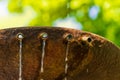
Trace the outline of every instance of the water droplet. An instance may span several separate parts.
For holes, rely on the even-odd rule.
[[[43,39],[47,39],[48,38],[48,34],[44,32],[42,33],[41,34],[41,38]]]
[[[18,36],[19,39],[22,39],[23,37],[20,33]]]
[[[17,35],[17,39],[20,40],[21,40],[25,37],[24,36],[22,33],[18,33]]]

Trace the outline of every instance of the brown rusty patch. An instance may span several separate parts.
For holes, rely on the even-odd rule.
[[[24,80],[37,80],[41,79],[41,77],[45,79],[46,80],[60,80],[64,79],[65,75],[64,71],[65,67],[65,60],[66,46],[67,44],[64,38],[65,33],[69,33],[73,35],[73,39],[70,41],[69,48],[69,52],[68,59],[69,59],[68,63],[69,65],[68,72],[67,77],[68,75],[68,80],[119,80],[120,78],[120,74],[119,76],[120,70],[120,49],[110,42],[103,38],[97,35],[91,33],[78,30],[61,28],[50,28],[42,27],[44,28],[37,27],[33,27],[31,28],[16,28],[0,30],[0,80],[18,80],[19,68],[19,62],[18,58],[19,48],[19,42],[16,38],[16,34],[20,33],[24,34],[23,45],[23,58],[22,62],[23,66],[22,76]],[[44,68],[45,70],[43,74],[40,73],[42,48],[42,39],[38,38],[39,34],[43,32],[45,32],[49,35],[46,41],[45,53],[44,64]],[[88,39],[84,41],[82,37],[86,36],[91,38],[92,40]],[[89,75],[84,71],[88,68],[89,70]]]

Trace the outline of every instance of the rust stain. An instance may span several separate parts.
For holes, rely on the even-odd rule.
[[[70,41],[70,49],[68,59],[69,57],[68,66],[69,64],[68,73],[68,80],[118,80],[120,79],[120,75],[118,75],[120,72],[120,49],[113,44],[107,40],[97,35],[87,32],[72,29],[60,28],[50,28],[42,27],[44,28],[37,27],[33,27],[31,28],[16,28],[0,30],[0,80],[18,80],[19,75],[18,77],[19,72],[18,68],[19,66],[18,59],[19,43],[17,39],[16,40],[16,35],[21,32],[24,36],[23,43],[23,71],[22,76],[24,80],[37,80],[41,78],[42,77],[46,80],[61,80],[65,78],[64,69],[65,62],[64,59],[65,59],[66,43],[64,40],[64,36],[67,32],[71,34],[75,37]],[[46,52],[44,60],[44,73],[42,74],[39,73],[41,65],[40,62],[41,62],[42,46],[42,42],[40,38],[38,37],[41,32],[45,32],[48,34],[48,38],[46,41],[46,45],[45,52]],[[89,68],[89,77],[84,71]],[[110,68],[106,67],[110,66]],[[114,64],[116,65],[111,65]]]

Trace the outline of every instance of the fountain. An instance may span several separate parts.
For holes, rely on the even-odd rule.
[[[87,32],[78,30],[63,28],[56,28],[36,27],[24,27],[20,28],[14,28],[4,29],[0,30],[0,80],[119,80],[120,78],[120,48],[116,46],[112,43],[104,38],[99,36],[92,33]]]

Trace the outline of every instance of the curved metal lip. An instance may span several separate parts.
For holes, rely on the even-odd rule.
[[[69,28],[59,27],[45,26],[27,26],[23,27],[16,27],[10,28],[0,29],[0,32],[4,31],[2,30],[9,31],[14,30],[12,31],[17,30],[21,30],[19,31],[23,30],[27,30],[25,31],[32,29],[36,30],[39,29],[45,29],[52,30],[50,29],[54,30],[58,30],[59,29],[60,30],[71,31],[69,32],[74,31],[85,33],[88,34],[93,35],[99,38],[109,42],[111,43],[120,49],[120,47],[116,45],[111,41],[107,39],[106,38],[101,36],[97,34],[86,31],[75,29]]]
[[[2,48],[1,47],[0,53],[2,53],[0,58],[1,62],[6,63],[6,62],[8,60],[12,60],[13,63],[18,60],[16,57],[14,57],[17,53],[18,49],[17,50],[18,43],[16,40],[16,34],[20,32],[24,34],[25,37],[23,43],[29,46],[22,46],[24,47],[23,52],[24,50],[24,61],[27,62],[28,62],[24,68],[24,72],[26,72],[24,76],[27,76],[28,79],[29,75],[27,75],[28,71],[26,70],[30,70],[30,78],[33,73],[34,74],[32,77],[36,76],[39,77],[37,73],[35,73],[34,72],[38,71],[39,58],[38,54],[42,52],[41,51],[39,47],[41,46],[40,41],[41,40],[36,37],[42,32],[47,32],[49,36],[48,37],[48,42],[46,42],[47,50],[52,54],[46,54],[48,55],[47,58],[46,64],[48,68],[48,71],[52,72],[51,71],[51,67],[49,70],[49,68],[51,61],[53,60],[57,57],[56,59],[60,59],[60,62],[58,63],[62,64],[60,70],[62,69],[64,72],[63,65],[64,67],[62,60],[64,60],[64,55],[63,50],[65,53],[65,45],[67,44],[62,44],[63,42],[64,37],[63,37],[65,33],[69,33],[73,35],[75,39],[76,42],[80,42],[83,35],[87,35],[91,36],[92,39],[94,39],[93,42],[94,46],[92,48],[88,46],[87,47],[85,46],[82,47],[75,43],[75,44],[73,43],[69,48],[74,50],[73,51],[71,50],[71,56],[74,55],[72,59],[70,60],[72,61],[71,64],[75,61],[74,60],[78,62],[81,61],[80,56],[81,55],[83,55],[83,53],[87,53],[88,54],[86,58],[83,60],[83,64],[85,68],[84,70],[87,70],[84,72],[85,71],[78,71],[81,70],[81,65],[79,62],[78,66],[71,65],[77,69],[73,70],[73,73],[75,73],[75,76],[79,74],[81,76],[78,78],[81,78],[84,77],[84,79],[80,79],[83,80],[88,80],[88,78],[86,78],[86,74],[88,77],[88,75],[89,74],[85,73],[90,71],[91,74],[94,71],[96,71],[96,74],[98,74],[97,73],[101,74],[104,73],[105,70],[106,72],[106,67],[110,70],[112,71],[108,66],[111,66],[112,63],[116,64],[116,66],[112,65],[114,67],[113,71],[118,71],[119,71],[119,69],[120,63],[115,61],[120,61],[119,57],[120,57],[119,52],[120,54],[120,48],[116,46],[110,41],[100,36],[93,33],[88,32],[80,30],[66,28],[56,27],[43,27],[45,26],[40,27],[36,26],[38,27],[31,26],[33,27],[27,27],[11,28],[1,29],[0,32],[0,44]],[[57,76],[53,78],[59,77],[58,78],[54,80],[61,80],[60,77],[64,77],[63,72],[59,72],[60,75],[55,75]],[[15,69],[12,71],[17,73],[13,74],[15,73],[7,74],[8,75],[18,75],[16,65],[14,65]],[[105,66],[102,70],[101,72],[93,69],[94,65],[96,70],[97,67],[99,70],[99,66],[104,66]],[[13,64],[11,64],[8,62],[9,64],[6,66],[11,68],[8,71],[6,67],[6,72],[11,72],[11,71]],[[61,49],[61,51],[57,53],[58,52],[54,50],[56,49],[57,51],[60,47]],[[104,74],[103,74],[103,78],[101,76],[101,79],[103,79],[109,76],[105,76],[104,78]],[[94,78],[96,79],[102,75],[95,75],[97,76]],[[81,50],[81,54],[79,55],[79,56],[74,53],[80,53],[80,50]],[[56,71],[58,74],[57,69],[52,68],[52,70],[56,70]],[[35,64],[33,65],[34,67],[31,66],[31,63]],[[98,46],[102,44],[102,48]],[[0,69],[5,69],[3,64],[3,67]],[[72,76],[74,78],[71,73],[69,73],[71,77]],[[51,46],[55,47],[51,49],[50,48]],[[111,72],[110,75],[113,75],[113,72]],[[32,61],[33,58],[36,62]],[[83,76],[82,75],[81,73],[83,73],[83,75],[85,75],[85,77]],[[49,74],[51,75],[47,77],[51,77],[52,74]],[[4,56],[8,57],[5,59]],[[79,79],[72,79],[75,80],[79,80]],[[33,51],[28,51],[30,49]],[[51,58],[53,59],[50,61],[49,59],[51,59]],[[55,64],[53,64],[57,66],[59,65]],[[94,72],[92,77],[94,77]],[[86,60],[89,60],[87,63]],[[109,64],[107,66],[106,62],[107,63]],[[55,48],[56,46],[57,44],[57,48]],[[53,58],[50,56],[52,55],[53,57]],[[100,67],[100,69],[103,68],[101,67]],[[6,49],[3,48],[7,47],[6,48]],[[11,52],[12,54],[9,54]],[[9,55],[11,56],[9,57],[8,55]],[[92,58],[93,56],[95,58]],[[6,60],[6,61],[4,61],[2,60]],[[101,65],[98,64],[102,63],[101,64]],[[56,42],[58,43],[53,43]],[[105,56],[108,55],[107,57]],[[87,69],[86,67],[87,64]],[[32,79],[35,80],[37,79]],[[115,79],[118,80],[120,79]],[[9,38],[9,42],[8,40]],[[54,52],[54,56],[53,54]],[[13,56],[11,55],[15,55]],[[104,63],[105,61],[106,63]],[[57,68],[56,66],[55,68]],[[76,73],[77,71],[78,73]],[[45,74],[44,76],[46,76]],[[5,76],[4,78],[6,78]],[[12,80],[11,78],[10,80]],[[46,80],[48,80],[47,78]],[[56,32],[53,32],[54,31]],[[9,49],[10,48],[12,49]],[[92,54],[92,57],[91,56]],[[115,59],[117,60],[114,60]],[[109,61],[111,62],[108,62]],[[29,67],[30,66],[32,67]],[[118,69],[115,69],[116,68]]]

